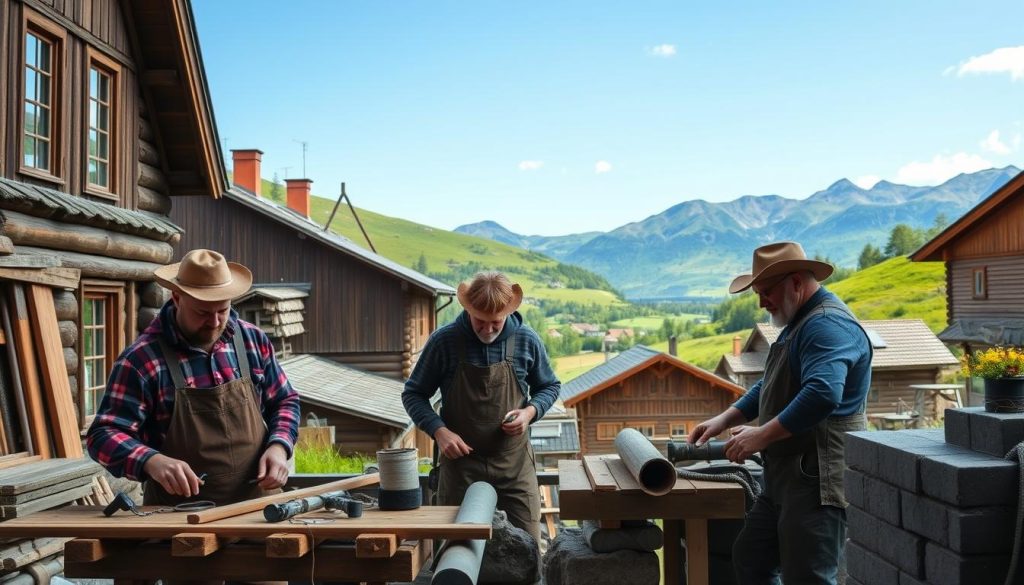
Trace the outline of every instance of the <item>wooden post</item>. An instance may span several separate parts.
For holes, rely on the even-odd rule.
[[[14,343],[17,347],[18,367],[20,374],[28,420],[27,434],[30,436],[36,453],[46,459],[53,457],[45,419],[42,392],[36,367],[35,344],[32,338],[31,330],[23,285],[14,282],[11,286],[12,297],[9,309],[11,324],[13,331]]]
[[[60,342],[59,331],[51,288],[40,285],[30,285],[29,298],[32,326],[35,342],[39,350],[40,365],[46,386],[44,393],[49,408],[51,425],[58,455],[62,457],[81,457],[83,453],[77,416],[72,401],[68,377],[69,372],[65,365],[65,352]]]

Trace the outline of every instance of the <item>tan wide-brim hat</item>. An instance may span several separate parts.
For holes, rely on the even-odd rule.
[[[240,296],[248,291],[252,284],[252,275],[249,269],[240,264],[226,261],[221,253],[203,249],[196,249],[187,253],[181,262],[161,267],[153,271],[157,282],[170,290],[185,294],[202,301],[218,301],[231,300]]]
[[[458,285],[457,290],[457,297],[459,302],[466,311],[471,315],[479,319],[487,321],[497,320],[509,315],[518,309],[522,302],[523,298],[523,291],[519,284],[511,284],[513,296],[507,304],[494,313],[490,314],[485,313],[472,306],[468,297],[469,289],[469,284],[463,282]]]
[[[729,286],[729,292],[735,294],[743,291],[757,283],[778,276],[794,272],[809,271],[813,273],[817,281],[822,281],[828,278],[833,272],[833,266],[825,262],[808,259],[800,244],[793,242],[777,242],[757,248],[753,253],[752,270],[750,274],[744,274],[736,277]]]

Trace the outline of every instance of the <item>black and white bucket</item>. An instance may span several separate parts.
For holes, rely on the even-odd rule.
[[[422,499],[421,489],[419,479],[417,450],[413,448],[397,448],[377,451],[377,459],[380,476],[380,484],[378,506],[380,510],[408,510],[420,507]]]

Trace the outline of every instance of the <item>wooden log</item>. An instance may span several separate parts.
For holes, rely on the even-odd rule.
[[[299,558],[307,554],[311,549],[310,537],[304,534],[290,533],[279,533],[270,535],[266,539],[266,556],[269,558]]]
[[[51,557],[29,565],[25,567],[24,571],[28,574],[32,576],[36,584],[41,585],[48,585],[53,577],[61,574],[64,569],[64,559],[63,554],[58,554]]]
[[[45,268],[40,269],[0,267],[0,279],[4,279],[36,284],[42,284],[57,288],[77,289],[80,279],[80,271],[74,268],[63,267]],[[42,251],[44,249],[31,249],[40,250],[42,254],[51,255],[49,251]],[[25,247],[19,250],[24,253],[30,248]]]
[[[138,141],[139,155],[139,161],[151,165],[158,168],[160,164],[160,156],[158,150],[151,141],[143,139]]]
[[[46,459],[50,458],[52,454],[45,416],[42,390],[37,372],[35,345],[32,335],[24,289],[21,284],[15,283],[10,286],[12,299],[8,305],[9,316],[14,338],[11,346],[17,346],[17,359],[28,422],[28,431],[36,453]]]
[[[189,524],[200,524],[260,510],[269,504],[285,502],[289,500],[316,495],[331,491],[356,489],[379,483],[379,474],[367,474],[322,485],[276,494],[189,514],[187,518]]]
[[[393,557],[397,550],[398,545],[397,536],[394,534],[363,534],[356,537],[356,558],[389,558]]]
[[[58,320],[63,320],[75,322],[78,320],[79,308],[76,293],[64,290],[54,290],[54,304]]]
[[[147,187],[140,185],[136,187],[136,192],[138,196],[137,203],[138,209],[164,215],[169,215],[172,208],[171,198],[167,196]]]
[[[209,533],[181,533],[173,536],[171,540],[171,555],[177,557],[206,557],[215,552],[221,548],[221,543],[215,534]]]
[[[140,299],[142,306],[154,308],[161,308],[170,297],[170,294],[168,290],[154,281],[139,283],[140,295]]]
[[[79,361],[79,357],[75,349],[76,348],[67,347],[69,348],[62,348],[63,363],[66,368],[65,377],[68,377],[69,373],[78,371]]]
[[[146,187],[161,193],[169,193],[170,191],[166,178],[160,169],[152,165],[141,162],[139,164],[139,170],[138,185]]]
[[[53,255],[61,260],[62,268],[48,269],[43,270],[61,270],[76,269],[76,273],[80,273],[80,277],[93,278],[101,278],[111,280],[152,280],[154,270],[163,265],[155,263],[133,260],[121,260],[83,253],[61,250],[53,250],[28,246],[19,246],[19,252],[27,254],[40,254]],[[73,286],[64,286],[61,288],[77,288],[77,278]],[[0,269],[0,277],[4,276],[5,269]]]
[[[61,344],[64,347],[75,347],[78,339],[78,327],[76,322],[65,320],[58,320],[58,326]]]
[[[4,231],[18,246],[33,246],[91,254],[123,259],[166,264],[173,258],[173,248],[169,243],[134,235],[116,232],[96,227],[65,223],[32,216],[15,211],[4,211],[5,218]]]
[[[152,144],[156,139],[156,137],[151,124],[144,114],[139,116],[138,125],[139,130],[138,137],[142,140]],[[143,106],[146,100],[139,100],[140,110],[144,109]],[[140,115],[145,113],[140,111]]]
[[[65,543],[72,539],[66,538],[44,538],[25,540],[13,545],[0,548],[0,564],[4,570],[14,570],[44,558],[62,552]]]

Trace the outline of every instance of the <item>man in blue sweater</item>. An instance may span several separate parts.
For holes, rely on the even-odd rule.
[[[758,417],[759,427],[735,427],[726,446],[726,456],[739,463],[757,451],[763,455],[766,489],[747,514],[744,527],[733,546],[733,559],[738,581],[744,585],[779,584],[781,579],[787,585],[836,584],[846,533],[846,501],[843,488],[844,433],[865,428],[865,404],[870,384],[872,351],[867,335],[846,305],[818,283],[833,273],[832,265],[807,258],[799,244],[781,241],[754,250],[752,273],[739,276],[729,285],[731,294],[751,288],[776,327],[785,327],[769,352],[763,378],[726,411],[694,428],[688,440],[700,445],[730,429]]]
[[[507,512],[511,524],[525,530],[539,543],[540,500],[533,450],[529,440],[528,426],[543,416],[559,395],[560,383],[552,370],[542,341],[516,310],[522,302],[523,290],[500,272],[483,272],[457,288],[457,297],[464,310],[453,322],[433,332],[424,349],[402,393],[403,404],[417,426],[434,438],[440,451],[438,496],[440,505],[460,505],[469,485],[476,481],[487,481],[497,490],[497,507]],[[431,408],[430,399],[440,387],[441,394],[440,416]]]

